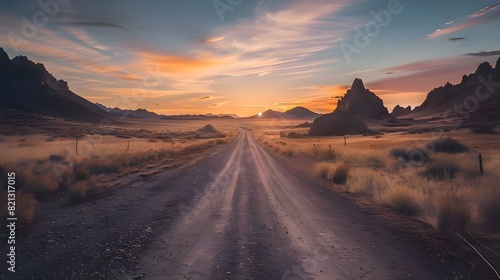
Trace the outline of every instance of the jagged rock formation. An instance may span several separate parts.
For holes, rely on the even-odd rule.
[[[329,136],[351,134],[360,134],[369,132],[369,129],[363,121],[369,119],[390,119],[394,118],[388,112],[387,108],[383,105],[383,101],[372,92],[366,89],[361,79],[356,78],[351,87],[343,98],[339,100],[337,107],[334,112],[320,117],[314,120],[309,132],[310,136]]]
[[[337,110],[358,116],[362,119],[380,119],[390,117],[387,109],[384,105],[382,100],[372,92],[366,89],[361,79],[356,78],[353,83],[350,90],[347,90],[346,94],[343,98],[339,100]]]
[[[475,72],[469,75],[463,75],[461,83],[454,85],[447,83],[444,86],[431,90],[422,104],[414,109],[408,117],[422,117],[432,116],[434,117],[442,115],[459,117],[463,124],[480,122],[496,124],[500,122],[500,59],[499,57],[494,68],[487,62],[481,63]]]
[[[39,114],[44,116],[57,117],[72,120],[87,122],[98,123],[104,120],[109,121],[112,117],[92,103],[72,92],[69,88],[67,82],[54,78],[45,68],[43,64],[31,62],[26,56],[19,56],[11,60],[3,49],[0,47],[0,107],[8,108],[31,113]]]
[[[395,106],[391,113],[392,116],[396,117],[400,117],[408,114],[411,113],[412,109],[411,106],[403,107],[398,104],[398,105]]]

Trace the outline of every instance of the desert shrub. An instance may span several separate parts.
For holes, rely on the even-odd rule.
[[[297,132],[289,132],[288,134],[288,138],[295,139],[302,138],[303,136],[303,135]]]
[[[433,162],[435,163],[428,164],[425,168],[425,169],[422,173],[423,176],[439,180],[444,180],[453,179],[459,171],[460,170],[457,164],[453,163],[439,162]]]
[[[227,140],[225,139],[217,138],[216,140],[215,138],[215,143],[216,145],[223,144],[227,143]]]
[[[17,220],[17,225],[22,225],[30,223],[33,219],[35,213],[35,209],[38,202],[32,194],[21,191],[22,192],[16,192],[16,210],[15,212]],[[8,214],[7,209],[7,201],[5,201],[5,204],[0,203],[1,208],[0,213],[2,220],[6,220]],[[5,196],[1,197],[7,197],[7,193],[5,190]]]
[[[289,157],[292,157],[294,154],[294,150],[291,148],[286,149],[284,152],[283,150],[283,154]]]
[[[332,176],[332,182],[336,184],[345,184],[347,181],[348,176],[350,169],[350,167],[344,164],[339,164],[335,169]]]
[[[38,199],[43,199],[55,191],[59,188],[59,184],[58,179],[56,175],[50,168],[51,167],[32,165],[32,164],[23,168],[17,168],[16,175],[16,190],[19,190],[27,194],[32,194]]]
[[[175,151],[172,149],[162,149],[158,151],[158,157],[159,159],[166,158],[170,158],[174,156],[175,155]]]
[[[77,203],[83,201],[87,196],[88,187],[87,182],[83,181],[78,181],[70,186],[69,191],[68,197],[69,201],[73,203]]]
[[[398,185],[386,189],[382,193],[379,198],[382,203],[383,204],[390,207],[403,214],[414,217],[418,216],[421,209],[418,204],[420,196],[418,192],[412,189],[402,186]]]
[[[500,229],[500,196],[496,195],[492,195],[485,201],[479,205],[479,214],[482,221],[487,230],[496,230]]]
[[[314,171],[314,172],[316,176],[324,179],[329,180],[332,178],[333,171],[335,167],[335,164],[326,162],[323,162],[316,164]]]
[[[494,126],[488,124],[484,124],[484,125],[479,126],[471,129],[471,132],[478,134],[489,134],[494,133]]]
[[[60,155],[52,154],[49,156],[49,160],[53,163],[57,163],[60,162],[64,160],[64,156]]]
[[[460,153],[468,151],[468,148],[464,145],[453,139],[449,137],[447,138],[442,138],[428,144],[427,146],[429,150],[434,150],[435,152],[448,153]]]
[[[455,231],[461,233],[465,232],[468,228],[470,224],[471,218],[471,212],[467,203],[465,199],[457,197],[456,195],[453,195],[442,198],[439,202],[438,209],[438,217],[437,224],[439,231],[445,233],[450,230]]]
[[[336,158],[336,154],[334,149],[328,148],[322,148],[322,147],[318,145],[314,145],[313,152],[315,158],[320,161],[327,160],[335,160]]]
[[[410,159],[409,151],[407,149],[401,148],[395,148],[391,150],[390,153],[391,156],[397,159],[405,159],[403,160],[409,161]]]
[[[214,145],[212,142],[212,144],[208,142],[205,142],[201,143],[189,145],[183,148],[181,151],[182,154],[186,154],[190,153],[204,150],[210,148]]]

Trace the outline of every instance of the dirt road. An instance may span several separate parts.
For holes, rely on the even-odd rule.
[[[75,206],[67,206],[62,202],[49,203],[41,207],[41,217],[20,234],[19,246],[18,271],[14,276],[3,271],[1,276],[14,279],[130,279],[142,277],[148,279],[398,279],[466,279],[470,269],[467,264],[437,256],[434,251],[414,243],[403,234],[390,229],[376,218],[309,179],[299,176],[258,144],[249,131],[241,130],[235,140],[210,156],[182,169],[164,174],[148,181],[139,181],[107,198]],[[6,248],[3,242],[0,249]]]

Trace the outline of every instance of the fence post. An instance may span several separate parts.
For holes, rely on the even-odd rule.
[[[347,146],[346,136],[344,134],[344,138],[345,146]]]
[[[75,137],[75,149],[77,155],[78,153],[78,137]]]
[[[479,160],[480,174],[483,175],[484,175],[483,164],[482,158],[482,154],[479,154]]]
[[[127,144],[127,151],[131,150],[130,149],[130,141],[128,141]]]

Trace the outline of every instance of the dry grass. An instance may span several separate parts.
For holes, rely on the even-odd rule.
[[[432,132],[417,134],[386,134],[381,138],[366,136],[352,136],[347,139],[348,145],[344,146],[343,137],[301,138],[296,139],[284,138],[279,139],[287,142],[287,146],[293,146],[296,152],[312,156],[328,151],[330,145],[335,151],[335,162],[320,162],[314,166],[314,175],[327,180],[331,180],[338,163],[343,163],[353,168],[347,175],[346,189],[371,199],[383,205],[387,205],[404,214],[416,217],[435,226],[436,230],[445,232],[449,229],[457,231],[468,229],[472,232],[483,231],[499,232],[500,226],[500,188],[498,188],[500,164],[497,135],[484,135],[479,139],[472,134],[454,130],[447,133],[446,137],[438,138],[433,148],[428,140],[436,137]],[[480,176],[477,150],[483,154],[484,176]],[[264,135],[264,141],[271,141],[270,135]],[[331,160],[334,156],[325,158]]]
[[[319,161],[329,160],[332,161],[336,159],[336,155],[335,150],[330,147],[332,146],[324,147],[323,147],[319,145],[314,145],[313,150],[313,154],[315,158]]]
[[[346,184],[348,176],[350,169],[350,167],[345,164],[341,163],[342,164],[338,164],[333,172],[331,181],[336,184]]]
[[[108,193],[116,188],[116,184],[106,183],[110,174],[129,174],[138,170],[140,166],[164,160],[171,160],[175,157],[183,157],[191,153],[198,152],[219,144],[227,143],[235,136],[222,139],[200,140],[178,140],[167,143],[158,141],[151,142],[147,141],[129,140],[118,139],[114,137],[98,135],[84,137],[78,141],[78,154],[75,154],[75,140],[57,139],[47,142],[44,135],[38,136],[34,135],[28,139],[17,137],[6,137],[4,141],[0,143],[0,149],[5,152],[0,155],[0,177],[4,178],[6,171],[16,171],[16,213],[22,224],[32,221],[37,201],[49,199],[57,191],[61,191],[66,194],[70,202],[81,202],[90,200],[103,194]],[[2,186],[0,190],[2,198],[6,188]],[[0,202],[2,209],[8,208]],[[1,212],[0,216],[5,217],[6,213]]]
[[[402,185],[396,185],[385,189],[378,197],[377,200],[382,204],[388,206],[405,215],[416,217],[421,212],[420,203],[421,197],[420,193],[414,190]]]
[[[438,209],[437,226],[440,232],[446,233],[450,230],[460,233],[464,233],[468,230],[471,223],[471,214],[470,207],[466,199],[455,195],[451,195],[442,198],[439,205]]]
[[[349,172],[346,186],[349,191],[353,193],[364,194],[362,195],[373,196],[374,192],[387,186],[387,182],[384,180],[384,176],[380,172],[375,170],[371,168],[354,168]]]
[[[333,163],[325,162],[321,162],[317,164],[316,165],[314,171],[315,175],[320,178],[326,179],[327,180],[331,180],[334,172],[337,165]]]

